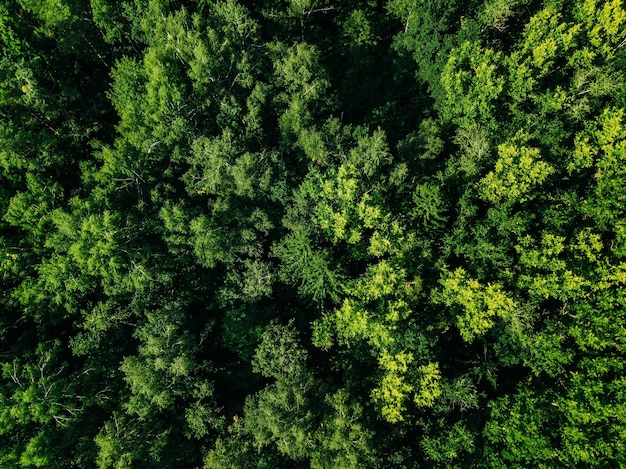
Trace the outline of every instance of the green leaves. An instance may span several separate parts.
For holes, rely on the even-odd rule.
[[[425,228],[430,228],[434,229],[441,228],[447,220],[445,213],[446,209],[444,200],[441,194],[441,189],[437,185],[430,183],[418,184],[413,192],[414,212],[416,218],[421,219]]]
[[[614,0],[612,1],[599,2],[594,0],[583,2],[575,9],[576,16],[579,21],[583,22],[588,30],[589,40],[594,47],[598,48],[600,53],[608,58],[612,58],[624,39],[624,33],[622,25],[626,22],[626,14],[620,2]]]
[[[301,459],[309,452],[308,447],[312,442],[310,435],[312,415],[309,400],[312,393],[313,379],[306,366],[307,353],[300,346],[295,336],[295,331],[290,327],[270,325],[265,331],[252,361],[253,369],[267,377],[275,378],[275,383],[266,387],[256,395],[247,399],[245,409],[245,428],[253,438],[258,449],[273,442],[279,452],[295,460]]]
[[[447,272],[440,281],[442,289],[434,294],[434,300],[449,306],[460,306],[461,310],[456,319],[462,338],[467,341],[471,341],[482,335],[494,325],[494,318],[498,317],[506,321],[511,319],[515,311],[519,307],[513,299],[497,284],[482,285],[476,280],[468,277],[465,271],[460,268],[452,272]]]
[[[282,243],[274,247],[274,254],[282,260],[279,274],[284,282],[294,282],[302,295],[309,295],[316,301],[322,301],[328,298],[336,301],[341,288],[342,273],[331,266],[329,259],[329,252],[324,249],[316,249],[311,246],[311,240],[305,228],[297,227],[293,232],[286,236]]]
[[[534,187],[544,182],[553,171],[552,167],[539,159],[539,149],[524,147],[517,148],[511,145],[501,144],[498,148],[499,158],[495,165],[494,171],[489,173],[481,182],[483,198],[491,202],[526,202],[528,195]]]
[[[456,48],[452,50],[447,63],[442,71],[441,82],[445,95],[442,110],[442,117],[451,121],[463,128],[468,128],[477,122],[491,130],[496,124],[494,112],[496,108],[493,104],[500,96],[504,88],[505,81],[498,69],[499,53],[489,49],[484,49],[474,42],[466,41]]]
[[[543,1],[515,0],[344,2],[274,0],[270,2],[137,0],[3,0],[0,11],[0,467],[255,467],[259,468],[506,467],[616,467],[626,465],[624,388],[626,229],[624,208],[626,12],[618,0]]]

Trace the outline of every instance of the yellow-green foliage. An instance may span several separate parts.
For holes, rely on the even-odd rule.
[[[552,165],[540,160],[540,149],[524,146],[518,146],[506,143],[498,146],[498,158],[493,171],[489,172],[483,179],[480,186],[482,197],[492,203],[505,202],[523,202],[529,200],[534,194],[533,190],[544,182],[553,171]]]
[[[493,104],[501,95],[504,85],[504,78],[498,69],[500,54],[494,50],[481,47],[478,43],[466,41],[453,50],[441,74],[441,83],[445,92],[445,106],[443,110],[444,117],[448,118],[461,127],[469,128],[477,122],[482,123],[489,128],[496,125]]]
[[[626,14],[622,0],[610,0],[606,1],[598,0],[584,0],[577,3],[575,10],[577,20],[583,24],[588,34],[588,39],[592,46],[597,49],[600,54],[607,57],[613,57],[616,53],[619,47],[623,46],[623,42],[626,38]]]
[[[414,402],[420,407],[432,407],[441,395],[442,391],[440,383],[441,379],[441,375],[438,363],[428,363],[430,364],[420,366],[418,369],[418,376],[417,391],[414,396]]]
[[[506,321],[510,319],[519,306],[503,289],[501,285],[489,283],[485,285],[476,280],[469,277],[463,268],[459,268],[451,272],[446,270],[440,281],[442,287],[434,296],[436,301],[450,307],[458,308],[456,320],[460,333],[464,340],[469,342],[486,333],[493,326],[495,318],[499,318]]]
[[[409,393],[413,391],[414,387],[407,379],[406,374],[413,359],[412,354],[401,352],[395,355],[383,352],[379,359],[379,363],[383,371],[380,383],[372,392],[372,397],[378,402],[381,407],[381,414],[384,419],[392,423],[396,423],[404,419],[405,401]]]

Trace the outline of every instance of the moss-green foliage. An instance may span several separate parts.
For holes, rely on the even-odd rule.
[[[626,467],[626,80],[626,9],[621,0],[326,1],[4,0],[0,2],[0,467],[119,468],[213,468]]]

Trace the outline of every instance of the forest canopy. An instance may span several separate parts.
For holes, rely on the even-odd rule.
[[[387,468],[626,467],[626,7],[621,0],[348,0],[340,2],[325,0],[0,0],[0,468]]]

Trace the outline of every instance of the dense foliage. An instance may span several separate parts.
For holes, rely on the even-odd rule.
[[[621,0],[348,0],[334,3],[327,0],[1,0],[0,19],[0,467],[101,468],[208,468],[626,467],[626,9]]]

